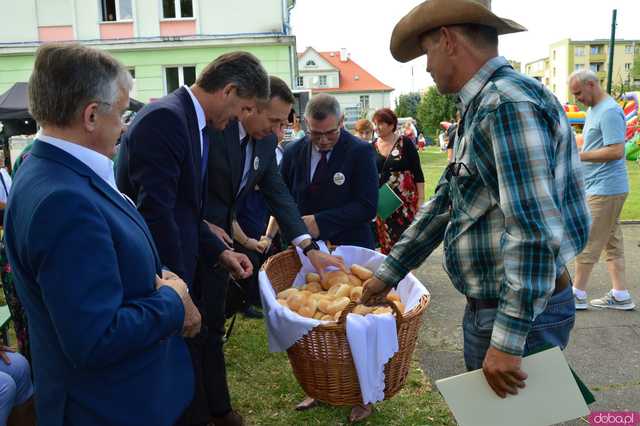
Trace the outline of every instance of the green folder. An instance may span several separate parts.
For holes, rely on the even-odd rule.
[[[384,221],[396,211],[403,204],[402,200],[388,184],[383,184],[379,189],[378,199],[377,216]]]

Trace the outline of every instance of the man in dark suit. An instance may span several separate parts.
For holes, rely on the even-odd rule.
[[[188,405],[193,395],[193,369],[185,343],[180,334],[193,337],[200,329],[200,320],[185,283],[177,278],[161,279],[161,262],[149,229],[135,207],[116,189],[111,158],[122,129],[121,116],[128,104],[128,93],[133,82],[125,68],[105,52],[73,44],[48,44],[39,48],[29,86],[30,111],[42,129],[17,178],[9,199],[5,231],[8,257],[14,272],[17,291],[28,316],[35,383],[38,424],[48,426],[77,425],[172,425]]]
[[[203,220],[203,209],[206,202],[206,180],[209,143],[207,128],[224,129],[230,119],[243,116],[253,111],[257,99],[267,99],[269,91],[268,76],[256,57],[246,52],[235,52],[220,56],[205,68],[191,87],[183,86],[167,96],[144,107],[138,114],[121,140],[117,174],[118,187],[134,200],[149,226],[156,242],[163,264],[184,279],[193,291],[194,300],[206,319],[207,314],[202,298],[202,284],[196,280],[196,266],[198,262],[210,265],[218,264],[232,272],[236,277],[243,278],[252,273],[251,263],[245,255],[232,251],[211,232]],[[213,422],[217,425],[235,424],[238,417],[233,411],[222,413],[211,412],[207,399],[209,384],[204,380],[211,348],[204,328],[198,339],[188,341],[196,374],[196,396],[182,423],[195,425]]]
[[[276,133],[286,122],[295,98],[284,81],[277,77],[270,76],[270,100],[257,103],[257,111],[229,124],[223,131],[211,133],[212,146],[209,155],[209,169],[217,171],[208,177],[208,195],[205,210],[205,218],[214,232],[223,240],[232,243],[232,225],[235,215],[236,200],[259,185],[268,206],[281,225],[285,238],[302,248],[318,271],[322,273],[327,266],[344,267],[341,260],[319,251],[313,242],[302,219],[298,209],[279,173],[275,159]],[[224,365],[223,341],[224,329],[224,316],[228,273],[223,269],[204,264],[199,267],[200,274],[207,283],[204,288],[207,311],[206,325],[217,349],[216,368],[210,369],[211,377],[207,377],[207,383],[216,383],[209,402],[214,412],[224,412],[231,409]]]
[[[378,197],[377,171],[372,146],[358,139],[342,128],[343,120],[338,101],[332,96],[325,94],[318,94],[309,101],[305,113],[308,131],[306,136],[286,147],[280,167],[283,178],[298,206],[309,231],[313,238],[329,241],[336,245],[354,245],[373,249],[375,246],[370,224],[376,213]],[[272,220],[267,231],[267,237],[274,236],[276,227]]]

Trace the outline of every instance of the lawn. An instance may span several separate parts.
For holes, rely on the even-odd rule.
[[[425,178],[425,193],[427,198],[433,194],[437,183],[447,162],[446,153],[441,151],[439,148],[431,146],[420,152],[420,157]],[[630,185],[630,193],[625,203],[621,217],[622,220],[640,220],[640,164],[633,162],[627,161],[627,167]]]
[[[294,410],[295,405],[305,397],[293,374],[286,353],[269,353],[264,322],[239,317],[232,335],[225,349],[228,378],[233,405],[245,418],[249,425],[346,425],[350,409],[346,407],[334,407],[323,405],[308,411],[300,412]],[[411,369],[404,389],[390,400],[377,404],[373,415],[359,424],[366,425],[407,425],[456,425],[448,409],[438,392],[434,389],[416,363]]]

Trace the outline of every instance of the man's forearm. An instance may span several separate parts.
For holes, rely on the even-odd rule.
[[[618,160],[624,157],[624,143],[616,143],[618,144],[611,145],[601,148],[594,150],[588,151],[584,151],[580,153],[580,160],[586,162],[603,163],[605,162]]]

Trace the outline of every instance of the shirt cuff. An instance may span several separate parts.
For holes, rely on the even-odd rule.
[[[376,270],[375,276],[383,282],[390,287],[396,287],[397,285],[410,271],[405,267],[398,261],[390,255],[386,257],[386,258],[380,267]]]
[[[297,247],[299,247],[302,242],[303,241],[307,239],[312,239],[312,237],[308,234],[303,234],[297,237],[292,240],[292,244]]]
[[[493,327],[491,342],[491,346],[501,351],[512,355],[523,356],[526,339],[531,329],[532,325],[531,321],[525,320],[518,318],[512,317],[498,310],[496,316]]]

